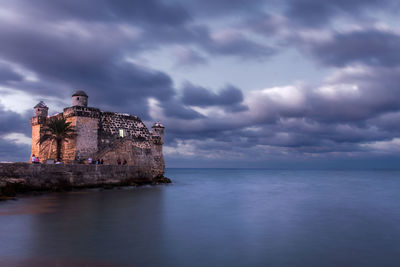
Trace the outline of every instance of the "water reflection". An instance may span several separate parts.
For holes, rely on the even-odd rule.
[[[68,193],[46,195],[37,199],[24,199],[14,207],[18,210],[19,218],[11,215],[0,217],[0,225],[2,232],[5,226],[14,220],[24,223],[20,225],[13,225],[9,230],[7,236],[12,245],[17,245],[15,251],[1,249],[0,255],[11,259],[22,258],[33,259],[37,261],[45,259],[55,262],[59,260],[66,263],[72,259],[79,259],[103,261],[113,263],[129,262],[140,264],[152,257],[152,253],[157,250],[158,239],[162,236],[162,215],[163,211],[162,204],[162,189],[158,187],[149,187],[98,192],[94,191],[90,192]],[[15,239],[12,232],[24,230],[23,236],[26,240]],[[141,256],[131,261],[127,260],[136,254]],[[27,213],[21,215],[22,211]],[[42,205],[47,208],[42,209]],[[26,217],[23,221],[21,217]]]
[[[129,266],[394,266],[400,266],[400,185],[399,172],[276,171],[260,170],[204,170],[183,169],[169,171],[168,175],[176,182],[171,186],[147,187],[107,191],[84,191],[62,194],[49,194],[33,198],[24,198],[15,202],[0,203],[0,260],[16,263],[20,258],[24,263],[44,263],[48,265],[70,264],[77,266],[96,266],[102,264]]]

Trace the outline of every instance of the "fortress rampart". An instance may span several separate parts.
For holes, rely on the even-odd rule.
[[[84,91],[78,91],[72,95],[72,106],[64,108],[63,112],[52,116],[48,116],[48,108],[42,101],[34,107],[34,115],[30,121],[32,128],[32,151],[31,156],[39,157],[41,164],[23,163],[0,163],[0,196],[9,196],[19,192],[35,190],[62,190],[71,188],[128,185],[160,183],[170,183],[169,179],[164,177],[165,164],[162,149],[164,141],[164,125],[155,122],[151,132],[137,116],[112,112],[105,112],[93,107],[88,107],[88,97]],[[54,138],[39,142],[43,135],[55,134],[47,127],[51,120],[63,119],[72,126],[74,134],[65,140],[55,142]],[[89,157],[95,160],[101,160],[102,164],[88,164]],[[57,159],[57,145],[60,149],[61,158]],[[55,160],[61,160],[63,164],[54,164]]]
[[[63,112],[52,116],[48,116],[48,108],[42,101],[34,107],[35,116],[31,118],[32,132],[32,152],[31,156],[35,155],[43,163],[50,159],[56,160],[56,144],[52,141],[47,141],[39,144],[38,141],[43,134],[43,127],[51,120],[57,118],[63,118],[73,126],[76,134],[74,138],[61,144],[61,156],[62,162],[67,164],[76,163],[87,163],[89,158],[96,160],[102,160],[103,164],[108,165],[114,165],[120,161],[125,163],[130,166],[146,166],[159,173],[163,173],[165,165],[162,151],[162,147],[164,140],[164,126],[158,122],[154,124],[150,132],[145,124],[137,116],[113,112],[105,112],[93,107],[88,107],[88,97],[86,93],[82,91],[78,91],[72,95],[72,106],[64,108]]]
[[[136,185],[145,184],[150,184],[170,182],[169,179],[164,178],[160,173],[155,172],[148,166],[97,165],[73,164],[40,164],[18,163],[0,163],[0,196],[14,196],[14,193],[32,191],[46,191],[65,190],[75,188],[82,188],[108,186]]]

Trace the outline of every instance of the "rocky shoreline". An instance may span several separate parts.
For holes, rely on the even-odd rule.
[[[155,172],[148,168],[139,168],[135,166],[101,165],[53,165],[21,163],[0,163],[0,200],[7,200],[14,199],[19,194],[38,192],[47,192],[68,191],[76,189],[95,188],[102,188],[107,189],[124,186],[157,185],[171,183],[171,180],[162,174]]]

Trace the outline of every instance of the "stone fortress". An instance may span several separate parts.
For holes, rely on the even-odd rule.
[[[63,112],[52,116],[48,116],[48,108],[45,103],[41,102],[34,107],[34,117],[32,117],[30,122],[32,127],[32,154],[39,158],[42,163],[47,161],[47,159],[56,159],[56,146],[55,142],[48,141],[41,144],[37,143],[41,134],[41,130],[48,121],[54,118],[64,118],[74,127],[76,136],[67,142],[63,142],[61,150],[61,156],[63,163],[69,164],[76,163],[87,163],[89,158],[96,160],[103,160],[104,165],[117,165],[118,161],[125,162],[129,166],[140,166],[152,172],[155,176],[164,173],[165,166],[162,149],[164,141],[164,126],[159,123],[155,123],[152,127],[152,131],[149,131],[139,117],[131,115],[112,112],[105,112],[93,107],[88,107],[88,95],[83,91],[77,91],[72,96],[72,106],[64,108]]]

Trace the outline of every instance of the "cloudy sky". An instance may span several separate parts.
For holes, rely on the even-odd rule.
[[[139,116],[149,125],[154,121],[160,121],[166,125],[165,155],[168,167],[215,167],[318,168],[322,167],[385,168],[397,168],[400,161],[400,23],[398,17],[400,6],[396,0],[127,0],[0,0],[0,161],[27,161],[30,151],[30,131],[29,119],[33,114],[32,107],[42,99],[50,108],[50,114],[58,112],[71,103],[71,94],[78,89],[87,91],[90,105],[104,110],[131,113]]]

